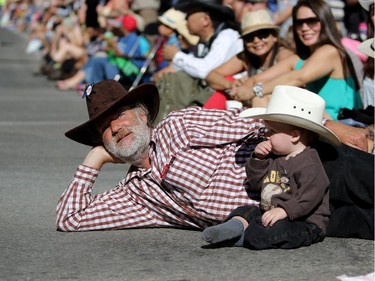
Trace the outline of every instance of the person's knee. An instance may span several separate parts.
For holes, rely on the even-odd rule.
[[[252,205],[247,205],[245,206],[241,206],[237,208],[231,212],[226,220],[228,220],[236,216],[239,216],[243,218],[249,223],[257,216],[260,211],[259,212],[259,207]]]

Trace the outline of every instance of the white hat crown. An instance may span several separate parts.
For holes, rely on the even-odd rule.
[[[312,122],[316,123],[321,124],[325,108],[325,100],[318,95],[307,90],[296,87],[290,86],[276,86],[273,91],[271,99],[266,110],[266,114],[282,114],[293,115],[297,117],[303,118]]]
[[[280,85],[275,87],[273,91],[269,102],[267,108],[251,108],[243,111],[240,115],[240,117],[248,117],[284,123],[297,126],[314,132],[336,145],[341,143],[335,134],[325,127],[322,124],[326,104],[323,98],[316,94],[305,89],[293,86]]]
[[[165,25],[175,30],[178,22],[184,22],[186,14],[181,11],[177,10],[173,8],[171,8],[166,11],[160,16],[158,18],[159,21]]]
[[[369,11],[370,5],[374,3],[375,1],[373,0],[360,0],[358,1],[363,8],[367,11]]]
[[[362,42],[357,48],[359,51],[368,56],[374,58],[375,56],[375,51],[374,46],[375,40],[373,37]]]

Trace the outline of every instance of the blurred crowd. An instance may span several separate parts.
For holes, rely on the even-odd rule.
[[[40,71],[50,79],[57,81],[56,86],[62,90],[79,89],[85,83],[91,83],[107,78],[113,78],[118,75],[129,88],[137,77],[140,82],[151,81],[161,76],[163,72],[170,71],[169,62],[163,58],[162,45],[176,45],[185,52],[190,52],[193,46],[198,42],[198,38],[190,34],[186,27],[185,14],[172,8],[186,1],[140,0],[86,0],[75,1],[69,0],[1,0],[1,26],[17,30],[29,34],[29,42],[26,52],[31,53],[40,53],[44,56]],[[224,0],[222,4],[230,6],[234,12],[236,19],[240,24],[244,14],[249,11],[264,9],[271,15],[274,24],[280,26],[279,37],[285,40],[289,47],[293,48],[292,33],[290,27],[292,23],[291,18],[292,7],[296,4],[297,0],[287,1],[279,1],[273,0],[263,1]],[[348,45],[356,46],[362,41],[367,40],[367,27],[368,15],[356,0],[347,1],[333,0],[327,0],[337,21],[338,26],[342,35],[350,40]],[[366,59],[364,55],[354,49],[363,62]],[[140,73],[143,66],[148,68]]]
[[[314,16],[298,23],[297,14],[291,15],[299,0],[199,0],[195,1],[183,0],[52,0],[0,0],[1,27],[15,30],[28,35],[27,53],[41,55],[42,61],[38,72],[54,82],[59,90],[77,90],[80,94],[85,86],[106,79],[116,79],[129,89],[146,82],[156,83],[161,94],[160,119],[170,111],[194,104],[208,108],[227,109],[227,100],[233,100],[245,107],[254,106],[265,106],[268,100],[262,96],[273,90],[271,80],[278,81],[274,76],[276,65],[281,69],[285,60],[283,73],[297,68],[296,60],[290,59],[295,53],[311,69],[311,61],[321,53],[327,52],[311,46],[307,53],[299,48],[298,32],[309,27],[314,32],[317,23],[322,24],[316,47],[325,44],[333,46],[340,55],[339,61],[326,61],[336,66],[332,69],[319,67],[320,74],[302,81],[300,85],[308,87],[310,82],[322,79],[334,80],[337,75],[345,80],[342,84],[345,89],[327,98],[322,88],[311,88],[327,101],[328,119],[351,118],[353,114],[370,115],[369,123],[373,122],[374,89],[373,84],[374,73],[373,52],[361,51],[360,45],[374,37],[374,0],[314,0],[310,10]],[[178,103],[170,93],[178,97],[189,96],[189,100]],[[254,85],[262,84],[261,100]],[[290,79],[280,79],[281,84],[295,83]],[[365,109],[372,105],[370,113],[357,112]],[[347,87],[352,89],[348,94],[350,102],[345,98]],[[290,69],[286,67],[288,59],[294,64]],[[191,95],[196,92],[197,97],[192,100]],[[329,14],[323,11],[326,7],[330,10]],[[293,27],[293,20],[300,25]],[[329,113],[331,102],[334,108]],[[338,96],[343,102],[338,103]]]

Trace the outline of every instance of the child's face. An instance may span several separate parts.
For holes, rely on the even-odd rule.
[[[162,36],[169,38],[174,32],[174,30],[163,24],[159,24],[158,29],[159,34]]]
[[[290,125],[282,123],[271,121],[265,121],[265,124],[268,130],[267,134],[267,138],[271,143],[272,148],[272,152],[277,155],[287,155],[294,151],[294,147],[292,137],[292,132],[294,129]]]

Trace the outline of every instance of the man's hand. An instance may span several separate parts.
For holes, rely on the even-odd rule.
[[[287,218],[287,214],[283,208],[277,207],[278,208],[274,208],[264,213],[262,217],[262,223],[264,227],[271,226],[278,221],[283,219]]]
[[[172,61],[174,57],[179,50],[179,48],[175,45],[165,45],[162,50],[163,57],[165,60]]]
[[[349,126],[337,121],[328,120],[326,126],[328,128],[334,132],[340,140],[341,142],[345,144],[366,152],[369,152],[368,137],[368,133],[369,133],[368,129]]]
[[[83,162],[83,165],[94,168],[95,169],[100,170],[102,166],[106,163],[124,163],[124,162],[117,158],[116,158],[109,153],[103,146],[96,146],[90,150]]]
[[[244,86],[240,86],[238,87],[232,88],[229,94],[231,97],[232,98],[239,101],[248,101],[254,97],[255,96],[253,92],[249,87]]]

